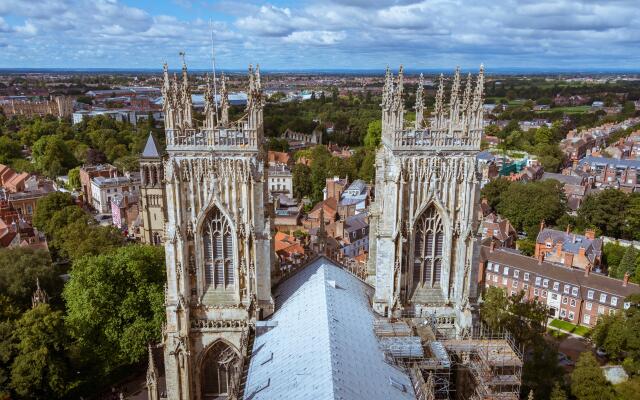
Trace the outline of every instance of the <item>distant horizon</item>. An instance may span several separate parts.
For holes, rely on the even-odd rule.
[[[524,74],[539,75],[562,74],[569,75],[573,74],[578,75],[602,75],[613,74],[636,75],[640,74],[640,67],[635,68],[619,67],[584,67],[580,68],[560,67],[505,67],[489,68],[485,67],[485,75],[517,75]],[[143,67],[19,67],[12,68],[0,67],[0,74],[41,73],[55,72],[64,73],[161,73],[163,68]],[[386,67],[378,68],[269,68],[261,67],[261,72],[265,74],[323,74],[368,75],[381,75],[385,73]],[[455,70],[455,66],[450,68],[439,67],[421,68],[403,68],[406,75],[415,75],[420,73],[431,74],[452,74]],[[217,68],[215,72],[222,72],[236,74],[245,74],[248,68]],[[187,65],[189,73],[204,73],[211,72],[212,68],[191,68]],[[479,68],[461,68],[461,72],[477,73]],[[181,68],[170,68],[170,72],[180,72]],[[391,66],[392,71],[397,72],[398,66]]]

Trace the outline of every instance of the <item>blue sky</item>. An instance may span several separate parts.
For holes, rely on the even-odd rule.
[[[190,68],[207,68],[210,64],[209,19],[213,21],[218,66],[231,69],[245,68],[248,63],[260,63],[264,69],[380,69],[386,66],[403,64],[410,68],[449,68],[456,65],[475,68],[483,62],[490,68],[520,67],[584,69],[599,68],[620,68],[640,70],[640,7],[637,0],[490,0],[483,2],[471,0],[309,0],[293,1],[115,0],[0,0],[0,68],[98,67],[107,68],[159,68],[165,60],[173,67],[179,67],[179,52],[185,50]]]

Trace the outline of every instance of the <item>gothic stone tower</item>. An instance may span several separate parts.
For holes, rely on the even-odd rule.
[[[272,314],[274,305],[271,295],[270,273],[272,251],[270,247],[270,217],[265,208],[267,194],[265,156],[262,146],[263,138],[263,100],[259,70],[249,69],[249,88],[246,115],[242,120],[229,123],[225,88],[222,95],[220,116],[210,86],[205,93],[204,126],[196,126],[192,117],[192,105],[186,66],[183,66],[182,77],[170,77],[165,64],[163,92],[168,157],[164,167],[166,184],[167,216],[165,251],[167,273],[166,312],[167,322],[163,333],[165,366],[168,398],[175,400],[215,398],[235,398],[239,384],[238,380],[247,344],[248,330],[255,320]]]
[[[416,95],[416,121],[409,126],[404,124],[403,72],[401,67],[396,82],[388,69],[383,93],[382,144],[376,156],[376,200],[371,209],[372,238],[368,272],[375,285],[374,309],[384,315],[435,316],[440,324],[449,326],[459,333],[472,325],[472,317],[470,299],[474,302],[473,272],[475,206],[479,189],[475,155],[479,151],[482,131],[483,93],[483,72],[482,67],[474,90],[470,74],[465,89],[461,92],[459,69],[455,74],[447,113],[444,108],[444,83],[441,75],[434,111],[428,127],[423,116],[423,90],[421,76]]]
[[[154,136],[150,134],[143,150],[140,160],[140,166],[142,181],[140,189],[140,196],[142,216],[142,239],[143,243],[158,245],[162,244],[164,240],[164,231],[166,219],[166,210],[163,161],[158,144]]]

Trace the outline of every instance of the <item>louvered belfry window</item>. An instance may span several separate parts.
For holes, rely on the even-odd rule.
[[[431,205],[423,212],[417,221],[415,226],[414,247],[414,259],[413,280],[415,286],[424,287],[439,287],[442,270],[443,237],[443,227],[441,218],[435,206]]]
[[[232,287],[234,283],[233,248],[233,241],[228,220],[217,207],[210,211],[203,227],[203,240],[205,272],[205,284],[207,289],[222,289]]]

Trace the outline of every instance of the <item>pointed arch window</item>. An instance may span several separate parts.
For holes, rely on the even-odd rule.
[[[203,398],[208,399],[226,399],[234,390],[235,384],[234,380],[238,378],[239,374],[239,357],[233,348],[222,342],[218,342],[211,347],[206,356],[204,361],[201,380],[202,382]]]
[[[227,219],[217,207],[210,211],[203,227],[203,237],[205,281],[206,288],[223,289],[233,287],[235,280],[233,261],[233,242],[230,225]]]
[[[443,241],[444,239],[442,219],[434,205],[431,205],[423,212],[417,221],[415,226],[413,280],[415,286],[420,287],[439,287],[442,270]]]

